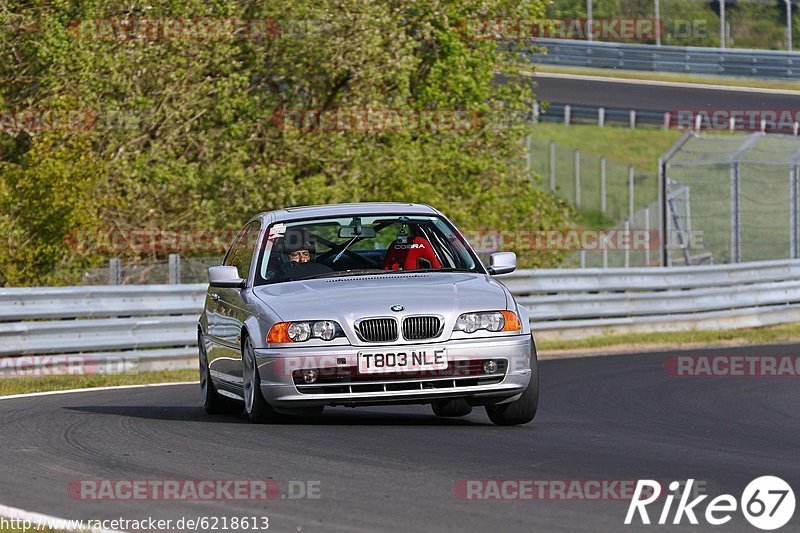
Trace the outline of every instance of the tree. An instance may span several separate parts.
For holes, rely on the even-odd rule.
[[[544,2],[478,1],[458,2],[397,0],[384,2],[295,0],[273,5],[261,2],[168,0],[154,5],[130,6],[104,0],[57,2],[41,1],[0,3],[0,108],[7,113],[23,110],[81,110],[95,114],[90,128],[62,128],[45,133],[27,130],[1,135],[0,226],[23,224],[33,240],[12,232],[8,246],[0,249],[6,284],[56,283],[55,267],[65,283],[70,265],[78,268],[102,256],[99,251],[44,245],[86,229],[236,228],[258,211],[300,204],[376,200],[422,201],[440,208],[466,229],[560,228],[569,222],[570,208],[554,196],[536,188],[522,166],[523,140],[529,130],[524,118],[534,99],[525,71],[532,69],[523,56],[508,51],[497,41],[479,38],[464,31],[467,18],[542,17]],[[320,112],[354,114],[367,110],[392,110],[409,117],[432,114],[473,117],[469,128],[414,127],[365,130],[296,126],[285,118],[294,112],[314,119]],[[51,219],[65,207],[43,195],[40,200],[15,195],[20,183],[35,184],[45,173],[50,181],[75,183],[64,199],[71,212],[43,241],[30,221]],[[234,19],[247,28],[238,38],[205,37],[208,28],[219,29],[223,19]],[[562,254],[551,252],[521,256],[523,265],[553,264]],[[128,249],[127,258],[142,258],[142,253]]]

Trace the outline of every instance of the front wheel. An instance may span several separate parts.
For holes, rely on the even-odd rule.
[[[539,386],[538,359],[536,353],[535,345],[532,345],[531,370],[530,382],[525,390],[517,400],[505,404],[497,405],[487,405],[486,408],[487,415],[494,424],[506,426],[526,424],[534,419],[538,408]]]
[[[279,416],[270,406],[264,398],[261,389],[260,378],[256,362],[254,348],[251,340],[248,336],[243,343],[242,357],[243,367],[243,388],[245,404],[245,412],[250,420],[255,423],[267,423],[277,421]]]
[[[205,411],[209,414],[236,414],[241,412],[241,404],[237,402],[230,400],[220,395],[211,379],[207,354],[205,343],[202,334],[198,334],[199,364],[200,383],[203,399],[203,404]]]

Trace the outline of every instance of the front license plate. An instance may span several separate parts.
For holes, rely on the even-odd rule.
[[[358,353],[359,374],[365,374],[397,372],[439,370],[446,369],[448,365],[446,352],[445,348],[416,348],[412,349],[392,348],[384,349]]]

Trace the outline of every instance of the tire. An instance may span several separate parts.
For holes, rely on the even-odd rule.
[[[538,408],[539,386],[538,357],[537,359],[535,344],[532,341],[531,374],[529,383],[527,387],[520,397],[515,401],[499,405],[486,405],[486,411],[488,416],[493,423],[497,425],[505,426],[526,424],[534,419]]]
[[[210,375],[206,349],[202,334],[198,333],[199,361],[200,384],[203,398],[203,407],[208,414],[236,414],[241,413],[242,409],[241,404],[235,401],[224,397],[219,394],[214,385]]]
[[[280,420],[280,415],[266,402],[261,391],[261,387],[260,378],[257,366],[255,362],[255,355],[252,342],[249,337],[245,337],[242,350],[243,377],[244,409],[245,413],[252,423],[272,423]]]
[[[465,399],[452,399],[446,400],[437,401],[432,404],[433,413],[437,416],[442,417],[459,417],[468,415],[472,412],[472,407]]]

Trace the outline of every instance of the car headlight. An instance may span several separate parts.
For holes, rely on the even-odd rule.
[[[521,325],[515,312],[509,311],[493,311],[491,312],[467,313],[460,315],[456,322],[454,330],[469,333],[473,333],[479,330],[485,330],[493,332],[506,331],[517,331],[521,330]]]
[[[280,322],[272,326],[267,336],[267,342],[273,344],[304,342],[313,338],[329,341],[344,334],[341,328],[337,322],[328,320],[322,320],[320,321]]]

